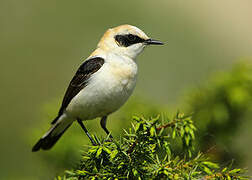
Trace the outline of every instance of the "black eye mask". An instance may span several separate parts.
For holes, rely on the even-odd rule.
[[[119,46],[127,47],[134,44],[145,42],[145,40],[136,35],[128,34],[124,35],[117,35],[114,37]]]

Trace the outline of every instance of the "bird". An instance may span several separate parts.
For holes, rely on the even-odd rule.
[[[63,134],[71,125],[73,122],[77,121],[88,137],[93,145],[97,145],[84,125],[83,121],[91,120],[97,118],[101,118],[100,123],[101,126],[108,136],[112,137],[112,136],[106,126],[107,116],[116,111],[125,103],[132,93],[136,85],[138,68],[136,58],[143,50],[147,45],[163,45],[163,42],[150,38],[141,30],[135,26],[126,24],[111,28],[109,28],[104,34],[98,44],[96,49],[91,54],[80,66],[70,82],[65,94],[57,116],[51,123],[51,127],[38,141],[33,147],[31,151],[47,150],[51,149]]]

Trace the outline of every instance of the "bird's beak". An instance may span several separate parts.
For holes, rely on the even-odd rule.
[[[147,45],[164,45],[164,43],[160,41],[152,39],[148,39],[143,42]]]

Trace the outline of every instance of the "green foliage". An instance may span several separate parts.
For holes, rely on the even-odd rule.
[[[188,112],[194,112],[193,117],[195,123],[199,130],[197,135],[199,140],[198,144],[201,151],[207,151],[212,154],[213,157],[219,161],[225,162],[231,159],[236,159],[236,161],[240,159],[239,154],[234,147],[234,137],[239,130],[239,128],[245,120],[247,115],[252,112],[252,66],[247,63],[236,64],[232,70],[216,74],[211,80],[207,82],[206,86],[199,89],[190,94],[190,98]]]
[[[59,180],[103,179],[182,179],[221,179],[248,179],[247,177],[240,175],[245,171],[240,169],[220,168],[218,164],[212,162],[204,155],[200,153],[195,157],[191,157],[191,152],[193,148],[193,142],[195,138],[195,133],[196,129],[190,116],[186,116],[181,113],[177,113],[177,115],[172,119],[158,117],[147,119],[143,117],[135,116],[132,125],[119,140],[113,139],[112,142],[109,138],[103,139],[96,138],[97,146],[91,146],[83,152],[83,155],[79,167],[70,171],[66,171],[66,175],[62,177],[55,178]],[[178,141],[182,141],[183,143],[182,149],[184,153],[183,157],[176,156],[172,145]]]

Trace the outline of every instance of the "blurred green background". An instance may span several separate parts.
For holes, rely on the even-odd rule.
[[[252,2],[248,0],[240,1],[233,0],[215,1],[165,1],[161,0],[151,1],[142,0],[134,1],[119,1],[115,0],[99,1],[78,0],[74,1],[48,1],[28,0],[24,1],[10,0],[0,0],[0,51],[1,105],[0,158],[0,179],[50,179],[66,168],[73,167],[78,161],[81,147],[88,142],[87,138],[75,123],[51,152],[31,153],[31,147],[40,136],[47,130],[52,119],[56,116],[61,99],[71,78],[80,64],[82,56],[87,57],[95,48],[100,38],[108,28],[123,24],[132,24],[145,31],[149,36],[163,41],[167,44],[162,47],[154,47],[146,48],[143,54],[138,57],[139,70],[138,83],[135,91],[129,102],[118,112],[111,116],[107,127],[118,136],[123,133],[121,127],[126,127],[130,122],[130,117],[135,113],[142,113],[148,115],[163,112],[172,114],[178,109],[183,108],[188,111],[198,109],[193,107],[205,107],[209,99],[213,105],[215,101],[211,98],[215,93],[211,94],[210,98],[199,98],[197,102],[206,100],[204,105],[185,100],[204,87],[202,92],[207,92],[204,88],[215,87],[219,87],[215,82],[208,83],[209,77],[213,77],[218,80],[218,72],[230,71],[241,58],[251,62],[252,52],[252,25],[251,21],[252,13]],[[242,116],[244,120],[234,125],[241,127],[234,137],[231,131],[228,135],[231,146],[238,150],[242,166],[252,170],[252,155],[250,151],[252,134],[251,130],[252,126],[250,108],[251,86],[247,86],[246,107],[238,106],[239,112],[246,111],[246,115]],[[102,136],[106,135],[100,129],[98,121],[91,121],[86,123],[91,132]],[[220,120],[232,119],[220,113]],[[244,85],[252,82],[245,80],[238,75]],[[249,73],[251,69],[243,68],[241,72],[245,71]],[[225,85],[225,78],[221,75],[225,87],[231,87]],[[224,146],[225,151],[230,152],[229,148]],[[234,85],[240,87],[240,81]],[[206,108],[206,114],[212,113]],[[206,116],[200,116],[203,122]],[[202,93],[204,97],[210,94]],[[247,79],[252,77],[248,75]]]

